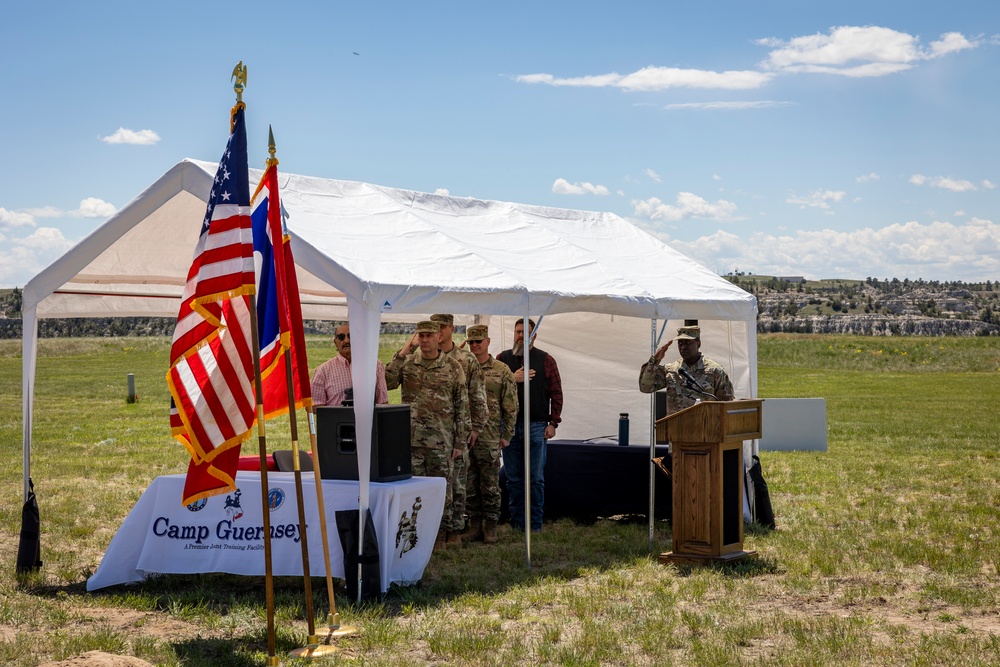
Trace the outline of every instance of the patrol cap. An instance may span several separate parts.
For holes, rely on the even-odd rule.
[[[696,326],[684,326],[677,329],[677,340],[700,340],[700,327]]]
[[[440,333],[440,324],[431,320],[417,322],[416,329],[416,333]]]
[[[488,329],[487,325],[479,324],[467,327],[466,334],[467,340],[483,340],[488,338]]]
[[[435,314],[430,317],[430,320],[435,322],[441,325],[454,326],[454,316],[450,314]]]

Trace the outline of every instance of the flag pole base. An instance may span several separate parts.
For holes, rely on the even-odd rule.
[[[288,656],[303,659],[310,659],[326,657],[333,655],[339,651],[338,647],[328,644],[318,644],[318,636],[312,636],[308,638],[309,643],[307,646],[291,651]]]
[[[330,613],[327,618],[327,622],[329,629],[329,633],[328,637],[333,638],[337,638],[345,636],[355,635],[360,633],[359,629],[353,626],[345,626],[340,624],[340,613]]]
[[[358,628],[351,626],[340,626],[336,627],[330,627],[328,637],[331,638],[340,638],[340,637],[356,635],[360,633]]]

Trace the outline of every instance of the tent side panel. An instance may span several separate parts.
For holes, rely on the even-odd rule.
[[[650,320],[591,313],[567,313],[547,316],[541,320],[536,346],[551,354],[559,367],[564,394],[563,421],[557,432],[557,438],[578,440],[605,437],[617,437],[619,413],[629,413],[631,445],[649,444],[650,397],[638,390],[639,368],[650,358]],[[749,354],[746,321],[702,320],[703,354],[723,365],[732,380],[737,397],[749,397],[755,394],[756,356]],[[511,347],[515,317],[493,317],[489,320],[492,355]],[[661,344],[675,336],[682,320],[667,321]],[[677,354],[675,345],[668,353],[666,361],[676,360]],[[658,321],[657,333],[665,324]]]

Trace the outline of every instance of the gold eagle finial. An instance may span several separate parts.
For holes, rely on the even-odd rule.
[[[234,86],[234,90],[237,96],[237,103],[242,102],[242,93],[247,82],[247,67],[240,61],[234,68],[231,78],[235,81]]]

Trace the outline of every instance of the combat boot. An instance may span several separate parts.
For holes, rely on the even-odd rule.
[[[469,524],[466,531],[461,535],[463,542],[479,541],[483,539],[483,520],[481,516],[470,517]]]
[[[446,542],[448,546],[462,546],[462,533],[455,531],[449,531],[448,533]]]
[[[487,544],[494,544],[498,542],[497,527],[497,520],[487,518],[483,525],[483,541]]]

